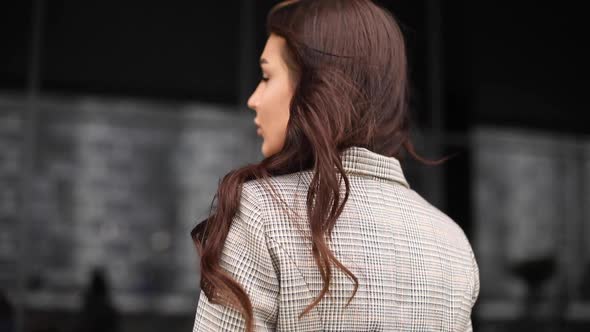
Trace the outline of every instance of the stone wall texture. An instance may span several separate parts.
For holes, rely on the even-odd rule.
[[[109,280],[118,305],[125,310],[193,311],[198,295],[199,270],[197,257],[189,233],[194,224],[207,216],[219,181],[231,169],[262,158],[252,119],[253,114],[215,105],[187,104],[178,105],[143,101],[100,98],[70,98],[46,97],[39,100],[31,191],[22,202],[29,218],[21,222],[18,203],[21,187],[22,115],[29,106],[21,96],[2,96],[0,102],[0,286],[8,292],[16,295],[18,268],[22,268],[26,294],[34,305],[78,307],[80,292],[87,284],[91,269],[102,268]]]

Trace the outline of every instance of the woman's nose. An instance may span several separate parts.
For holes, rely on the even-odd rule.
[[[247,103],[248,108],[249,108],[255,111],[256,109],[256,104],[254,98],[254,94],[253,94],[248,98]]]

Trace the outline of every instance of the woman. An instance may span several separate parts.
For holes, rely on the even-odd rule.
[[[462,229],[446,215],[431,205],[409,187],[398,161],[404,152],[425,163],[415,152],[409,138],[407,69],[403,35],[391,14],[367,0],[302,0],[282,2],[273,8],[267,17],[268,39],[261,57],[262,80],[248,101],[248,107],[255,111],[254,121],[263,140],[261,151],[265,158],[260,163],[233,170],[222,179],[216,196],[218,200],[215,212],[191,232],[201,258],[201,291],[193,331],[432,331],[471,331],[471,310],[479,294],[479,271],[471,246]]]

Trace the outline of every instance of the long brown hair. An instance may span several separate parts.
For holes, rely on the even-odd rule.
[[[323,289],[317,298],[300,314],[299,319],[320,302],[329,289],[333,263],[355,281],[355,289],[347,304],[353,299],[358,287],[358,279],[331,252],[326,242],[348,198],[350,185],[342,166],[340,152],[351,146],[364,147],[379,154],[403,159],[403,153],[409,153],[413,158],[428,164],[437,164],[445,160],[429,161],[417,155],[409,138],[408,85],[406,52],[403,34],[391,13],[368,0],[288,0],[275,5],[267,15],[267,35],[273,33],[286,39],[286,47],[283,56],[288,66],[295,88],[290,105],[286,139],[282,150],[258,163],[245,166],[231,171],[223,177],[213,201],[217,200],[216,209],[208,218],[193,229],[191,235],[200,254],[201,288],[211,303],[233,306],[244,314],[247,331],[253,331],[253,312],[252,305],[243,287],[220,267],[219,260],[234,216],[239,206],[242,184],[250,180],[263,180],[266,184],[269,177],[312,169],[313,175],[307,192],[307,216],[311,232],[312,252],[323,281]],[[344,197],[340,197],[340,176],[344,180],[346,191]]]

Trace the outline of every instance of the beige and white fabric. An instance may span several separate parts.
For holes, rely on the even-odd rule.
[[[351,184],[349,200],[333,231],[330,247],[340,261],[357,276],[359,285],[356,295],[348,307],[344,307],[354,288],[354,281],[334,265],[330,292],[312,311],[298,320],[298,316],[321,291],[322,281],[312,255],[308,228],[298,229],[297,225],[307,224],[305,203],[308,185],[312,176],[311,170],[270,178],[285,206],[258,180],[244,183],[240,207],[234,218],[222,255],[221,264],[245,289],[252,301],[257,331],[472,331],[471,312],[479,293],[479,270],[470,244],[463,230],[445,214],[430,204],[410,187],[396,158],[383,156],[361,147],[350,147],[342,153],[343,164]],[[210,304],[201,290],[193,331],[243,331],[245,320],[238,311],[224,306]]]

